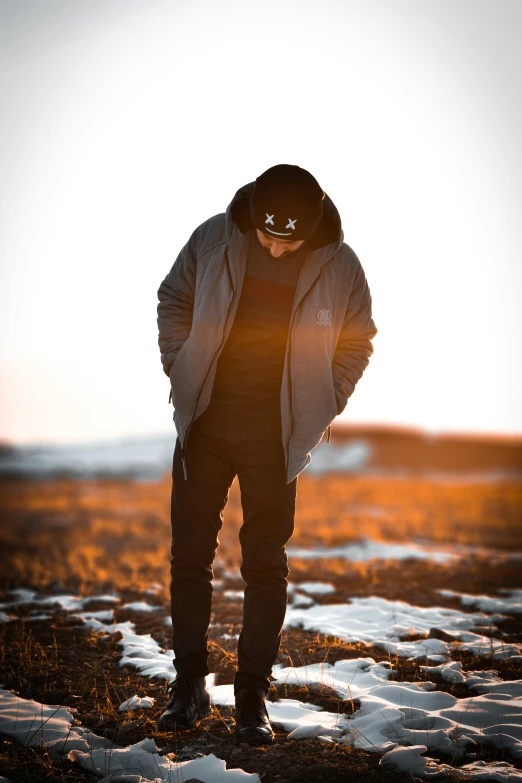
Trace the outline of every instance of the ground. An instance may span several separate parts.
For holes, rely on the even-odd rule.
[[[317,477],[299,476],[296,531],[291,544],[296,547],[339,546],[362,539],[424,543],[440,547],[461,547],[459,557],[446,562],[389,559],[354,563],[338,557],[316,559],[290,557],[290,580],[332,582],[336,591],[314,598],[325,605],[373,595],[423,606],[463,607],[456,597],[442,597],[436,590],[449,589],[461,593],[497,595],[501,589],[522,588],[521,560],[505,555],[522,551],[522,488],[516,480],[479,480],[459,474],[449,477],[403,474],[399,476],[330,474]],[[80,723],[124,746],[152,736],[163,753],[181,760],[212,752],[230,767],[258,773],[266,783],[341,781],[399,781],[415,779],[379,767],[379,755],[314,739],[286,741],[286,732],[278,731],[275,745],[267,749],[234,746],[233,737],[233,710],[218,706],[197,729],[174,736],[155,732],[155,723],[165,704],[165,682],[145,677],[134,669],[121,665],[117,635],[101,636],[56,607],[47,620],[30,620],[31,604],[13,609],[17,618],[0,625],[2,684],[22,697],[44,703],[75,706]],[[139,633],[150,633],[165,650],[171,646],[169,627],[164,623],[168,608],[169,508],[170,476],[159,482],[58,480],[45,482],[1,480],[0,488],[2,567],[0,600],[8,601],[11,588],[32,588],[45,595],[68,591],[82,596],[116,592],[123,603],[148,600],[165,608],[162,613],[116,608],[116,621],[133,620]],[[236,658],[234,637],[241,627],[241,602],[227,599],[224,591],[241,589],[237,533],[241,523],[239,491],[234,483],[226,513],[215,571],[217,581],[210,634],[210,667],[222,684],[232,682]],[[360,657],[390,662],[396,671],[392,679],[420,682],[429,676],[420,668],[425,659],[409,662],[373,647],[298,628],[284,630],[278,662],[290,666]],[[12,782],[97,780],[72,762],[53,759],[44,750],[25,748],[7,735],[0,735],[0,771]],[[330,711],[352,714],[358,709],[357,701],[342,700],[327,688],[316,691],[296,686],[272,688],[269,699],[288,697],[313,702]],[[521,677],[517,663],[479,658],[457,650],[453,658],[462,662],[464,670],[494,668],[506,681]],[[501,625],[504,643],[522,643],[522,615],[514,614]],[[153,696],[156,702],[151,709],[118,712],[118,705],[133,694]],[[430,675],[437,687],[463,699],[470,695],[467,686]],[[478,758],[503,760],[505,753],[485,745]],[[505,756],[516,768],[522,769],[521,761]],[[88,610],[107,608],[94,602]]]

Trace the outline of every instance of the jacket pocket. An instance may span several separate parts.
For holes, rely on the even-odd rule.
[[[186,387],[186,379],[187,373],[183,366],[186,364],[186,351],[187,341],[185,341],[176,356],[169,372],[169,376],[171,387],[171,395],[173,404],[176,409],[180,407],[182,398],[183,398],[184,387]]]
[[[291,461],[300,459],[307,455],[321,440],[325,432],[337,414],[336,396],[331,371],[327,367],[325,372],[317,374],[312,373],[305,376],[298,376],[293,379],[292,408],[292,417],[293,423],[290,448],[290,457]]]
[[[334,387],[331,369],[321,373],[313,372],[293,378],[293,393],[292,398],[294,418],[309,415],[313,416],[319,411],[328,411],[333,419],[337,413],[336,391]]]
[[[346,407],[348,400],[345,396],[340,393],[334,385],[334,393],[336,401],[336,415],[340,415]]]
[[[290,458],[290,462],[298,461],[308,455],[320,442],[325,434],[335,415],[332,411],[332,406],[331,405],[321,409],[317,409],[301,417],[297,422],[294,419],[294,428],[292,432],[289,454]]]
[[[177,353],[171,365],[169,372],[169,377],[172,390],[174,385],[176,375],[175,368],[178,362],[179,357],[184,347],[185,343],[184,343]]]

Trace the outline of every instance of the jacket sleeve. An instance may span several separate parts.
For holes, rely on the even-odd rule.
[[[196,279],[197,241],[197,229],[180,252],[170,271],[161,284],[157,292],[159,303],[157,308],[158,340],[164,372],[168,377],[177,354],[188,337],[191,331]]]
[[[372,316],[372,302],[369,288],[362,267],[359,265],[336,348],[332,364],[332,371],[337,407],[337,415],[343,411],[358,382],[367,366],[373,350],[371,341],[377,332]]]

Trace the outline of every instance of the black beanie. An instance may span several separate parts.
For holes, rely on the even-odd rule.
[[[284,240],[303,240],[309,238],[314,232],[323,214],[323,202],[325,195],[315,178],[306,170],[294,165],[280,164],[270,168],[257,178],[250,202],[251,216],[254,227],[269,235]]]

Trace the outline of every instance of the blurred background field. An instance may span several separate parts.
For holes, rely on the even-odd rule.
[[[399,542],[418,547],[436,545],[449,564],[465,553],[482,558],[522,549],[522,440],[515,438],[458,436],[433,437],[414,430],[334,427],[331,444],[321,443],[312,458],[312,464],[299,476],[295,532],[289,549],[336,548],[365,541],[364,553],[313,557],[310,550],[292,558],[293,568],[301,571],[337,569],[338,574],[367,568],[372,559],[371,542]],[[140,463],[138,441],[126,456],[124,443],[87,450],[83,464],[81,447],[76,449],[76,459],[68,464],[69,450],[40,451],[36,469],[30,449],[4,449],[0,469],[4,475],[0,486],[3,585],[10,587],[25,584],[44,587],[55,583],[84,590],[95,588],[140,588],[153,581],[167,585],[170,538],[169,508],[171,484],[170,472],[163,472],[172,459],[173,442],[161,438],[155,456],[151,458],[151,441],[144,442]],[[239,488],[235,479],[224,515],[216,568],[236,569],[241,561],[237,534],[242,521]],[[374,556],[383,559],[381,550]],[[391,550],[392,561],[398,554]]]

